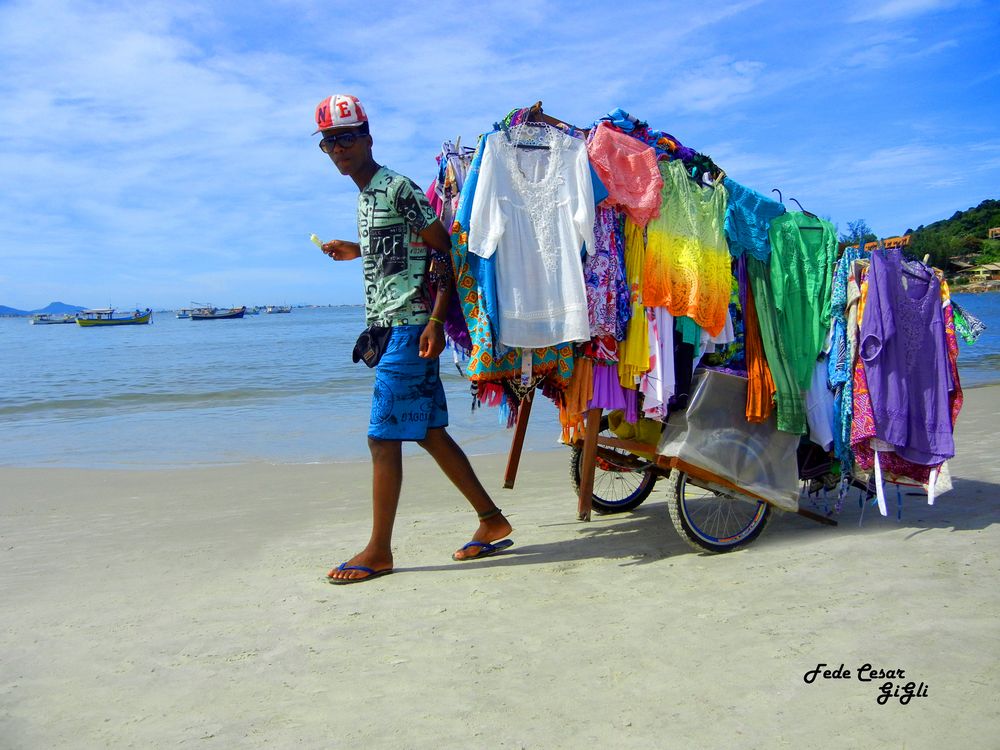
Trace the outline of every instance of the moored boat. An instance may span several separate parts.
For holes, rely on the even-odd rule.
[[[76,315],[72,314],[64,314],[60,315],[52,314],[36,314],[31,316],[30,324],[35,325],[69,324],[76,323]]]
[[[265,310],[266,314],[287,313],[291,313],[291,305],[268,305]]]
[[[82,327],[99,327],[129,325],[144,325],[150,322],[153,311],[149,308],[143,311],[137,310],[133,313],[122,316],[115,316],[115,309],[111,308],[84,310],[75,318],[75,322]]]
[[[176,311],[176,319],[190,319],[192,310],[188,308],[181,308]]]
[[[213,307],[204,307],[191,310],[191,320],[205,320],[232,319],[243,318],[246,310],[245,305],[237,308],[222,309]]]

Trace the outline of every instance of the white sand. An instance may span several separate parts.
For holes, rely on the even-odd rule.
[[[474,517],[429,459],[408,459],[396,536],[396,574],[368,583],[335,588],[322,580],[327,569],[359,549],[369,533],[368,465],[270,466],[174,471],[0,470],[0,748],[443,748],[474,746],[505,748],[939,748],[1000,747],[997,554],[1000,549],[1000,468],[997,463],[1000,386],[970,390],[959,425],[954,489],[931,508],[919,497],[906,497],[902,522],[866,508],[861,528],[856,500],[846,506],[837,529],[785,514],[746,551],[716,556],[694,554],[671,528],[661,489],[634,513],[577,523],[566,450],[524,455],[515,491],[495,490],[495,497],[514,522],[516,546],[500,557],[455,564],[449,557],[474,527]],[[877,705],[878,682],[860,683],[854,671],[863,664],[906,670],[904,681],[924,682],[928,696]],[[802,676],[820,662],[852,670],[852,678],[804,684]],[[505,456],[473,459],[487,486],[499,488]]]

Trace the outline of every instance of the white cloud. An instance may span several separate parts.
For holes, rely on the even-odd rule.
[[[714,161],[725,169],[729,175],[740,182],[776,199],[778,197],[769,192],[772,187],[783,185],[787,176],[797,170],[796,160],[788,154],[766,154],[758,152],[749,138],[731,141],[707,142],[701,146],[704,152],[711,155]]]
[[[946,10],[961,4],[959,0],[888,0],[883,2],[873,4],[867,3],[857,11],[851,20],[856,22],[871,21],[893,21],[906,19],[936,11]]]
[[[322,216],[322,193],[351,195],[347,185],[317,186],[323,164],[309,139],[309,109],[304,61],[274,52],[210,52],[182,35],[182,27],[201,16],[183,5],[145,5],[139,12],[124,6],[48,3],[18,3],[0,10],[0,61],[6,73],[0,87],[6,106],[0,112],[0,219],[4,228],[0,255],[60,262],[47,274],[69,285],[91,273],[96,258],[118,259],[105,265],[110,277],[132,258],[176,257],[180,263],[230,262],[257,249],[288,247],[296,234],[309,235],[305,220],[294,234],[286,227],[293,214]]]
[[[665,99],[673,103],[678,109],[702,113],[711,113],[733,107],[745,99],[754,95],[765,66],[762,62],[747,60],[734,60],[724,55],[709,60],[685,71],[684,75],[677,78],[666,90]]]
[[[988,154],[1000,154],[1000,141],[993,140],[961,145],[912,142],[869,150],[864,143],[844,144],[834,153],[797,150],[792,154],[796,170],[784,173],[778,178],[787,206],[794,207],[789,197],[797,197],[806,208],[822,215],[831,215],[842,225],[848,220],[864,217],[880,236],[889,236],[903,231],[906,227],[929,223],[994,195],[998,163],[991,164]],[[970,153],[985,154],[981,157],[969,158]]]
[[[862,68],[866,70],[893,67],[901,67],[923,58],[932,56],[958,46],[958,42],[953,39],[946,39],[930,45],[924,45],[914,36],[897,36],[885,42],[876,43],[873,39],[865,46],[857,49],[845,57],[842,64],[847,68]]]

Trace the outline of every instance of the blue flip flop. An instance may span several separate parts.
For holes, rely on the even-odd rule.
[[[327,581],[332,584],[337,585],[343,585],[363,582],[392,573],[392,568],[376,571],[369,567],[357,565],[349,565],[345,562],[327,574]],[[369,574],[363,577],[349,578],[335,578],[331,577],[331,573],[346,570],[357,570]]]
[[[465,557],[456,557],[457,552],[452,555],[452,559],[456,561],[467,561],[474,560],[493,555],[515,544],[511,539],[504,539],[493,543],[473,540],[464,545],[459,551],[464,551],[468,549],[476,547],[480,548],[479,552],[473,556]]]

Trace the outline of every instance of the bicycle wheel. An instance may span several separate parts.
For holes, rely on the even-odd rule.
[[[670,516],[675,529],[688,544],[698,551],[716,553],[729,552],[749,544],[760,536],[771,517],[771,507],[767,503],[706,490],[689,483],[686,473],[674,469],[668,479],[667,497]]]
[[[634,510],[650,495],[658,478],[657,474],[648,469],[636,469],[634,455],[619,448],[603,447],[602,454],[596,458],[592,500],[593,511],[602,515],[624,512]],[[583,454],[582,447],[573,447],[571,455],[570,476],[574,489],[579,493]],[[605,437],[615,437],[609,428],[607,417],[602,417],[600,425],[600,434]],[[615,455],[624,457],[620,462],[615,461]]]

